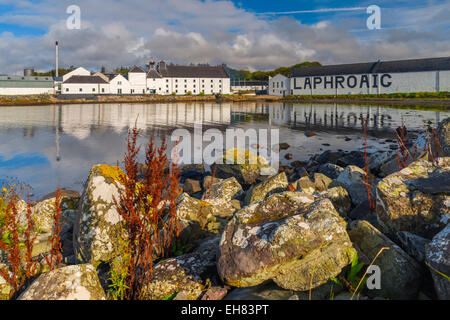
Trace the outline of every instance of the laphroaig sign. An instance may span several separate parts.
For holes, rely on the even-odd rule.
[[[303,89],[331,89],[376,88],[382,87],[387,88],[392,85],[392,76],[389,74],[372,74],[370,75],[364,74],[362,75],[334,76],[317,76],[301,78],[294,78],[294,89],[302,90]]]

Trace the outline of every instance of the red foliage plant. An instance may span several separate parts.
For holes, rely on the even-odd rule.
[[[169,247],[174,235],[179,236],[179,229],[176,217],[176,205],[179,194],[178,190],[179,180],[179,169],[175,161],[170,163],[165,153],[167,148],[164,138],[160,148],[156,148],[152,137],[147,147],[145,154],[144,178],[138,182],[138,165],[137,158],[141,147],[136,145],[140,131],[135,127],[129,131],[127,142],[127,149],[124,159],[125,173],[120,178],[125,190],[120,194],[119,199],[114,199],[115,206],[123,219],[124,232],[127,238],[127,249],[129,256],[126,262],[126,273],[124,298],[128,300],[136,300],[145,299],[145,289],[152,276],[153,256],[156,250],[159,254],[164,255],[164,249]]]
[[[409,136],[407,132],[407,128],[402,121],[402,126],[395,130],[397,140],[398,150],[396,154],[397,161],[399,169],[403,169],[408,166],[408,162],[411,158],[411,161],[415,161],[417,157],[418,150],[416,145],[414,144],[412,148],[412,155],[407,146],[409,144],[410,140]]]
[[[34,242],[37,236],[33,229],[35,225],[32,215],[31,204],[29,200],[29,191],[28,187],[20,183],[16,183],[8,186],[2,185],[2,200],[6,205],[4,213],[4,217],[3,226],[0,226],[0,249],[6,253],[9,266],[9,270],[0,269],[0,275],[11,285],[10,298],[17,294],[25,284],[35,276],[38,270],[38,266],[37,262],[32,260],[32,254]],[[20,225],[19,216],[19,208],[20,196],[25,190],[27,194],[26,210],[25,217],[27,226],[24,230]],[[23,260],[21,247],[26,248]]]
[[[45,256],[46,263],[50,268],[50,270],[54,270],[60,266],[62,261],[62,250],[61,239],[60,235],[62,228],[61,222],[62,212],[61,206],[62,200],[62,193],[61,188],[58,187],[55,193],[55,197],[54,210],[55,210],[53,218],[54,222],[51,239],[50,240],[51,244],[51,248],[50,255]]]
[[[364,159],[365,180],[364,185],[366,190],[370,208],[371,213],[373,213],[375,209],[376,205],[375,198],[372,192],[373,179],[370,175],[368,156],[367,143],[367,138],[368,134],[367,129],[369,120],[369,116],[367,115],[365,119],[363,119],[363,141],[364,151],[363,155]]]

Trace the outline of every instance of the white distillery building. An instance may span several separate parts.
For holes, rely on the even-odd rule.
[[[31,75],[27,76],[0,75],[0,95],[29,95],[50,94],[54,94],[55,90],[54,85],[54,81],[53,77],[49,76],[35,76]]]
[[[187,66],[167,65],[163,60],[156,65],[153,61],[147,64],[146,71],[136,66],[131,69],[126,76],[118,74],[112,74],[105,75],[98,73],[93,75],[87,70],[81,67],[74,70],[63,77],[62,90],[62,94],[134,94],[138,95],[147,94],[173,95],[202,94],[210,95],[213,94],[230,94],[230,79],[223,66]]]
[[[281,96],[290,95],[290,79],[287,77],[281,74],[277,74],[276,76],[272,77],[269,78],[268,94],[270,95]]]
[[[318,67],[301,67],[292,69],[290,74],[288,91],[290,95],[331,95],[409,93],[416,92],[450,92],[450,57],[437,58],[417,59],[392,61],[381,61],[364,63],[333,65]],[[282,95],[287,94],[279,91],[278,84],[283,78],[277,76],[269,80],[269,95]]]

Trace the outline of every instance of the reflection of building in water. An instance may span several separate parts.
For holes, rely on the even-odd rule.
[[[388,129],[399,125],[404,121],[408,127],[419,128],[423,128],[426,123],[431,123],[435,125],[439,123],[440,117],[439,112],[422,112],[419,117],[412,112],[407,110],[387,108],[379,106],[363,106],[328,104],[298,104],[290,105],[282,103],[276,103],[271,105],[270,116],[272,123],[279,125],[288,125],[294,127],[298,126],[335,129],[341,128],[354,129],[361,129],[363,126],[363,122],[368,116],[370,129]]]

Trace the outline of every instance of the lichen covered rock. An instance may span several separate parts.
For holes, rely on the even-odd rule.
[[[197,199],[192,197],[185,193],[182,194],[179,202],[177,206],[176,214],[179,219],[198,222],[200,226],[203,230],[211,230],[218,229],[219,224],[216,219],[212,213],[212,205],[208,202]]]
[[[242,195],[243,191],[241,186],[236,178],[232,177],[224,180],[221,180],[211,185],[205,192],[202,198],[202,200],[212,205],[210,209],[213,215],[225,218],[230,217],[237,211],[236,206],[232,200]]]
[[[438,131],[438,136],[439,142],[441,149],[441,156],[448,157],[450,157],[450,117],[448,117],[448,118],[444,120],[439,124]]]
[[[343,218],[347,217],[350,211],[351,207],[352,204],[351,199],[346,189],[341,186],[331,188],[325,191],[320,193],[319,196],[322,197],[330,199],[336,209]]]
[[[450,279],[449,281],[450,273],[450,223],[444,229],[433,238],[432,242],[427,245],[425,250],[426,254],[426,261],[433,277],[435,289],[438,298],[442,300],[450,300]]]
[[[41,275],[33,282],[19,298],[19,300],[106,300],[104,291],[101,285],[95,269],[91,264],[84,264],[82,265],[77,265],[60,268]]]
[[[418,161],[413,163],[404,169],[388,176],[379,182],[377,186],[377,216],[380,227],[383,232],[395,238],[396,231],[407,231],[420,236],[430,239],[438,232],[443,229],[450,219],[450,186],[449,182],[450,168],[450,158],[440,158],[437,165],[427,161]]]
[[[344,170],[345,169],[335,164],[329,163],[325,163],[319,167],[318,172],[325,175],[329,178],[333,180],[337,178]]]
[[[80,200],[79,216],[76,220],[74,228],[74,248],[78,260],[82,262],[90,263],[96,266],[101,262],[107,262],[114,258],[118,251],[119,241],[118,235],[123,233],[120,231],[122,218],[118,212],[113,199],[120,201],[120,192],[125,189],[120,183],[120,175],[123,174],[120,168],[106,165],[97,165],[92,168],[88,178],[85,184],[83,193]]]
[[[197,300],[205,289],[208,279],[214,277],[216,256],[219,238],[214,238],[206,241],[198,248],[194,252],[182,255],[177,257],[164,260],[155,265],[153,269],[153,277],[150,283],[145,289],[145,294],[144,298],[150,300],[160,300],[178,293],[183,293],[183,300]]]
[[[420,265],[403,250],[368,222],[363,220],[350,222],[348,233],[351,239],[369,259],[371,262],[384,246],[389,248],[389,250],[385,250],[379,255],[374,264],[380,267],[381,289],[373,289],[368,292],[369,295],[392,299],[416,299],[418,294],[422,276]]]
[[[278,285],[286,289],[301,291],[309,290],[312,272],[314,268],[313,288],[325,283],[328,279],[340,273],[343,267],[349,264],[355,252],[347,235],[345,222],[335,210],[330,200],[324,199],[311,203],[308,195],[297,193],[297,199],[292,191],[287,198],[286,206],[274,207],[270,206],[271,210],[252,218],[238,212],[228,225],[222,235],[217,266],[219,274],[224,282],[232,286],[241,287],[255,286],[269,279],[273,279]],[[277,195],[273,195],[260,203],[253,206],[264,206],[264,202],[273,201]],[[295,204],[294,208],[287,212],[289,202]]]
[[[260,183],[252,187],[247,193],[244,201],[245,205],[248,205],[255,202],[262,200],[268,195],[272,193],[281,192],[287,190],[289,184],[286,175],[283,171],[281,174],[275,175]]]
[[[212,171],[216,170],[216,177],[221,178],[225,178],[235,177],[243,187],[247,187],[251,185],[265,180],[269,176],[277,173],[276,170],[271,167],[266,159],[250,151],[236,148],[232,148],[227,150],[226,150],[222,158],[217,160],[215,164],[212,167]]]
[[[292,184],[296,190],[306,193],[311,194],[319,193],[327,190],[332,181],[332,180],[325,175],[320,173],[314,173],[314,174],[311,180],[307,175],[301,178]]]

